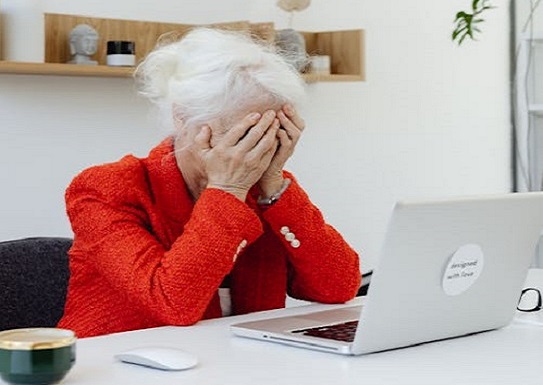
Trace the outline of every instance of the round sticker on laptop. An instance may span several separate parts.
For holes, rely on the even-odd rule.
[[[445,269],[442,281],[442,286],[445,293],[450,296],[459,295],[471,287],[478,278],[483,269],[484,259],[483,252],[480,246],[476,244],[466,244],[457,249],[451,257]]]

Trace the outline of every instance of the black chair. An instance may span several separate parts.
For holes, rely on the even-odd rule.
[[[69,274],[68,251],[72,244],[72,239],[68,238],[48,237],[36,237],[0,242],[0,330],[30,327],[54,327],[60,319],[64,310]]]
[[[368,270],[370,271],[365,272],[362,276],[361,284],[357,293],[356,296],[363,296],[367,295],[368,290],[371,282],[371,278],[373,273],[373,270]]]

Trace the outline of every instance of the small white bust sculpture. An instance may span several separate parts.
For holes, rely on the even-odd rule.
[[[71,30],[69,40],[70,52],[72,56],[70,61],[67,63],[76,64],[96,65],[98,61],[91,60],[91,56],[97,52],[98,33],[94,28],[86,24],[79,24]]]

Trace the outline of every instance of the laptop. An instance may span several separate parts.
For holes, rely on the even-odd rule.
[[[411,346],[428,342],[447,339],[500,328],[509,324],[514,316],[524,281],[535,254],[535,249],[543,228],[543,192],[530,192],[466,197],[428,201],[399,202],[395,205],[389,222],[378,265],[374,270],[369,289],[360,306],[339,305],[330,310],[232,324],[230,329],[234,335],[322,351],[348,355],[358,355]],[[338,338],[334,329],[344,329]]]

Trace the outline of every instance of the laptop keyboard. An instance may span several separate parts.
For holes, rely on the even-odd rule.
[[[353,342],[358,324],[358,320],[333,325],[329,325],[306,329],[303,329],[292,331],[292,333],[299,333],[305,335],[322,338],[330,339],[340,341],[349,342]]]

